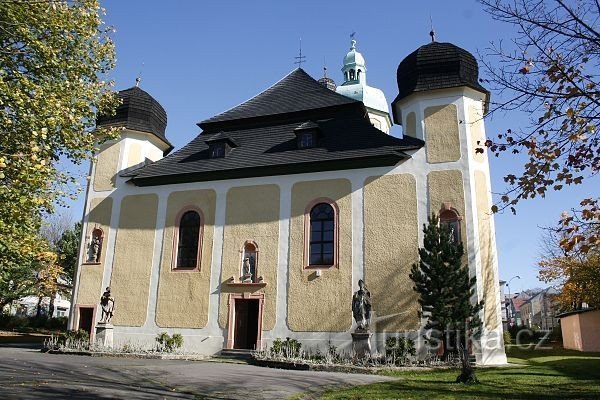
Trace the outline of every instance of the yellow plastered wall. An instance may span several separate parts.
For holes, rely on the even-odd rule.
[[[200,328],[205,327],[208,321],[208,313],[210,289],[210,281],[216,200],[216,194],[214,190],[191,190],[171,193],[168,199],[166,221],[163,239],[163,245],[156,313],[156,324],[161,327],[194,328]],[[182,210],[187,207],[193,207],[201,210],[203,218],[201,260],[200,269],[196,271],[172,271],[172,265],[174,254],[174,240],[175,228],[178,223],[177,218]]]
[[[472,152],[474,160],[480,163],[486,161],[486,155],[485,138],[483,126],[483,118],[481,114],[475,106],[469,106],[469,116],[471,143],[471,148],[468,150]],[[484,149],[484,152],[476,152],[475,148],[480,148]]]
[[[262,185],[260,186],[238,187],[231,188],[227,193],[226,214],[226,221],[224,232],[222,267],[222,278],[224,282],[232,276],[239,282],[241,274],[241,260],[244,243],[249,240],[255,242],[258,247],[257,266],[257,273],[258,277],[262,276],[267,285],[263,288],[250,290],[254,293],[264,292],[265,296],[263,307],[263,330],[270,330],[274,328],[276,319],[276,297],[280,206],[280,191],[278,185]],[[229,308],[228,303],[229,294],[249,290],[244,288],[232,288],[222,285],[219,312],[219,323],[222,328],[227,328]]]
[[[117,143],[106,144],[102,146],[98,154],[96,163],[93,187],[95,191],[104,191],[111,190],[115,188],[120,151],[120,142],[115,142]]]
[[[290,224],[288,311],[288,324],[290,329],[294,331],[345,331],[351,328],[352,320],[351,306],[352,290],[352,252],[351,183],[345,179],[316,181],[296,183],[292,189],[292,216]],[[339,268],[334,267],[323,271],[321,277],[316,277],[314,270],[306,270],[303,265],[304,239],[304,211],[314,199],[325,197],[335,201],[339,210]]]
[[[139,164],[142,160],[142,146],[140,143],[134,142],[129,145],[129,149],[127,162],[127,166],[130,167],[134,165]]]
[[[406,121],[406,125],[404,129],[404,134],[408,135],[409,136],[416,137],[416,114],[413,112],[411,112],[407,114]]]
[[[409,276],[412,264],[418,261],[418,232],[419,226],[417,217],[416,182],[414,176],[407,174],[370,177],[366,180],[364,192],[364,231],[365,282],[372,296],[375,315],[373,329],[377,331],[402,331],[418,329],[420,321],[418,316],[419,306],[416,292],[412,289],[413,283]]]
[[[80,262],[83,262],[80,267],[80,271],[77,300],[78,304],[97,304],[103,291],[102,284],[103,273],[108,236],[113,202],[112,198],[105,198],[103,199],[92,199],[90,202],[90,208],[84,241],[91,237],[92,231],[96,228],[101,228],[104,234],[104,239],[101,251],[100,263],[96,264],[86,264],[87,256],[87,242],[84,246],[84,254],[80,254]]]
[[[479,235],[479,253],[481,261],[481,275],[483,280],[484,296],[484,322],[487,329],[492,330],[497,328],[499,323],[497,303],[496,302],[496,293],[498,290],[498,277],[494,269],[493,258],[494,251],[491,236],[491,223],[490,225],[491,213],[490,209],[491,205],[490,194],[487,185],[487,179],[486,174],[480,171],[475,171],[475,178],[476,200]]]
[[[457,113],[457,107],[453,104],[447,104],[449,105],[429,107],[425,109],[425,137],[427,153],[427,159],[429,163],[435,163],[455,161],[460,160],[460,144]]]
[[[114,325],[141,326],[145,322],[148,304],[149,290],[155,235],[158,200],[157,196],[153,194],[132,195],[122,198],[118,230],[116,236],[115,252],[111,283],[111,289],[115,302],[115,312],[113,320]]]

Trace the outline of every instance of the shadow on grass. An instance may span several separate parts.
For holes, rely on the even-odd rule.
[[[525,366],[514,368],[486,368],[477,370],[477,375],[481,383],[477,385],[467,385],[454,383],[459,370],[437,370],[420,373],[405,373],[401,372],[387,375],[396,376],[398,380],[353,388],[343,391],[326,393],[324,399],[355,399],[386,398],[419,399],[423,398],[438,399],[519,399],[536,400],[547,399],[552,400],[575,399],[598,399],[600,391],[600,354],[575,352],[560,350],[532,350],[516,349],[509,353],[512,362],[521,363]]]

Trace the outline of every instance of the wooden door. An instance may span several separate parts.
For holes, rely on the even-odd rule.
[[[234,348],[237,349],[256,349],[258,334],[259,301],[254,299],[236,299],[235,302]]]

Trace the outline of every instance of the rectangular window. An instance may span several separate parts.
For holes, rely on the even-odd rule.
[[[225,155],[225,144],[223,143],[216,143],[218,144],[213,144],[209,147],[210,153],[210,158],[214,159],[215,158],[223,158]]]
[[[303,133],[299,135],[298,140],[298,147],[301,148],[309,148],[314,147],[314,134],[309,132],[305,133]]]

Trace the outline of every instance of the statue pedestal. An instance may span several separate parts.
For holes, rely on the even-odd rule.
[[[355,358],[364,358],[371,355],[371,350],[370,339],[373,334],[366,330],[358,330],[353,333],[351,333],[353,342],[353,350]]]
[[[96,327],[96,343],[102,347],[111,348],[113,347],[113,334],[114,326],[111,324],[99,322]]]

